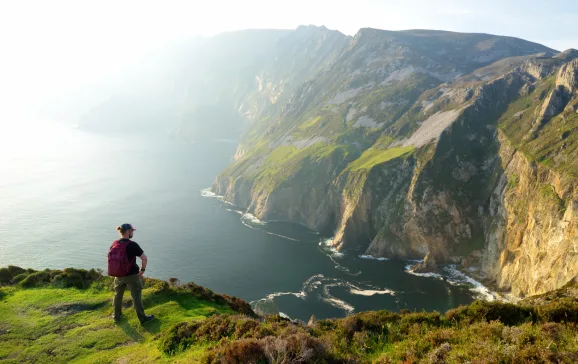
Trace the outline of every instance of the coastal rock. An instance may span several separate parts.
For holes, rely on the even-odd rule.
[[[256,138],[243,141],[247,152],[218,177],[213,187],[215,191],[264,220],[271,219],[298,222],[316,230],[334,233],[333,244],[339,250],[358,249],[371,256],[406,259],[425,259],[416,271],[436,271],[439,264],[459,264],[484,279],[493,281],[498,288],[518,296],[544,292],[559,287],[578,273],[578,263],[574,254],[576,237],[576,175],[578,168],[570,152],[578,146],[575,131],[578,121],[572,105],[576,105],[575,64],[552,56],[550,51],[503,59],[478,69],[464,61],[470,68],[464,75],[452,76],[451,82],[439,83],[459,68],[424,50],[412,33],[402,40],[396,33],[364,29],[351,42],[346,53],[322,76],[303,85],[283,108],[283,112],[265,128],[255,128]],[[443,44],[444,53],[450,53],[454,44]],[[323,142],[297,144],[298,140]],[[484,59],[479,55],[469,60]]]
[[[427,273],[431,272],[435,273],[439,273],[440,271],[435,259],[431,254],[432,253],[428,253],[425,257],[423,261],[412,266],[411,269],[413,272],[420,273]]]
[[[309,320],[307,324],[308,327],[313,327],[317,321],[316,317],[314,316],[316,315],[312,315]]]

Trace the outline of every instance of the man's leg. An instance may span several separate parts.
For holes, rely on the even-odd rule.
[[[126,278],[130,279],[128,283],[130,289],[134,307],[138,318],[141,322],[147,319],[147,317],[144,311],[144,307],[142,301],[142,283],[141,278],[137,275],[132,275]]]
[[[115,294],[113,302],[114,310],[114,321],[119,321],[122,313],[122,305],[123,295],[127,284],[124,282],[123,278],[116,277],[114,281],[114,286]]]

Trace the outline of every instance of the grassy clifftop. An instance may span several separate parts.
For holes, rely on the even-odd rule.
[[[578,361],[578,284],[573,281],[560,290],[525,301],[520,304],[478,302],[451,310],[444,314],[436,312],[402,312],[374,311],[358,313],[343,319],[312,321],[307,325],[295,323],[278,316],[256,317],[244,301],[224,295],[216,295],[209,290],[191,283],[181,284],[174,279],[169,282],[153,279],[145,279],[144,299],[146,310],[159,318],[141,327],[131,309],[125,309],[125,317],[118,325],[112,322],[110,279],[93,270],[87,271],[74,269],[35,271],[9,267],[0,270],[0,360],[7,363],[36,362],[138,363],[157,362],[260,363],[395,363],[451,363],[455,362],[492,363],[556,362],[573,363]],[[125,305],[131,305],[127,296]]]
[[[35,271],[12,267],[0,268],[0,362],[13,363],[36,362],[40,363],[51,362],[109,363],[184,362],[198,361],[203,354],[204,348],[200,346],[181,354],[169,357],[159,351],[156,337],[160,333],[181,322],[193,320],[202,320],[214,314],[238,313],[252,314],[249,305],[239,299],[215,294],[204,288],[190,283],[182,285],[149,278],[144,280],[143,300],[147,312],[159,318],[141,326],[131,306],[130,292],[125,292],[123,318],[119,324],[112,322],[112,279],[92,270],[88,271],[75,269]]]

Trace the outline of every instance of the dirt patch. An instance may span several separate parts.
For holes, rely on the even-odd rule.
[[[73,303],[61,304],[49,307],[46,311],[52,315],[70,315],[78,313],[84,311],[92,311],[100,308],[110,303],[107,301],[100,301],[102,302],[90,303]]]
[[[420,147],[438,138],[444,130],[456,120],[461,113],[461,109],[452,110],[443,112],[438,112],[431,116],[422,123],[420,127],[410,138],[403,142],[402,146],[406,147],[411,146]]]

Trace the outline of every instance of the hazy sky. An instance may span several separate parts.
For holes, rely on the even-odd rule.
[[[225,31],[252,28],[294,28],[301,24],[323,25],[353,36],[361,26],[393,30],[420,28],[472,32],[481,32],[513,36],[535,41],[560,50],[572,47],[578,48],[578,0],[487,0],[483,1],[431,0],[348,0],[235,0],[175,1],[117,0],[113,1],[57,0],[0,0],[0,93],[10,93],[13,97],[29,93],[44,94],[54,89],[115,81],[110,75],[118,75],[125,66],[168,41],[178,40],[195,35],[210,35]]]

